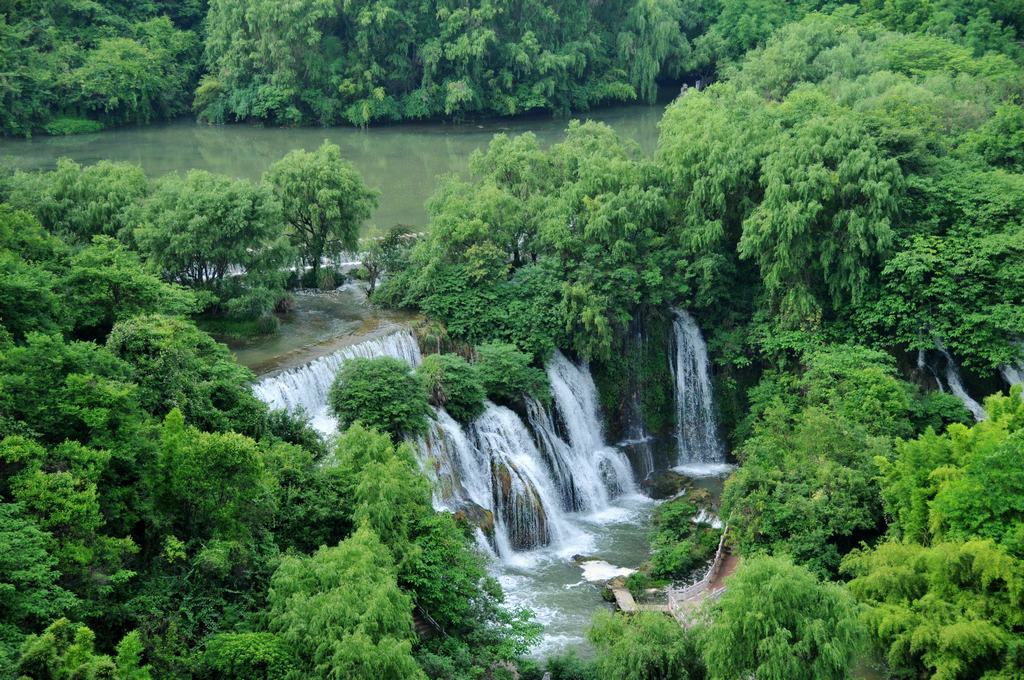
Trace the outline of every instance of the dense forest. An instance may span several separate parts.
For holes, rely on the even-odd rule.
[[[279,125],[347,123],[357,125],[403,120],[515,114],[543,109],[562,114],[611,102],[655,100],[659,83],[710,82],[782,25],[814,10],[839,13],[854,24],[922,34],[962,46],[964,56],[983,58],[994,53],[1021,62],[1024,24],[1015,0],[817,1],[571,0],[554,5],[536,0],[498,0],[493,2],[300,0],[283,5],[273,0],[163,0],[5,0],[0,5],[0,132],[5,135],[66,134],[170,119],[193,112],[206,122],[258,121]],[[928,51],[930,43],[917,43],[915,49]]]
[[[427,223],[359,241],[379,197],[334,145],[290,152],[255,182],[198,170],[152,178],[130,163],[60,164],[41,173],[0,168],[0,680],[196,678],[470,679],[773,680],[848,678],[857,665],[878,665],[886,677],[1005,680],[1024,676],[1024,402],[1019,384],[1024,350],[1024,6],[1015,0],[813,2],[644,0],[476,2],[202,0],[0,0],[0,127],[5,135],[68,134],[197,114],[202,121],[321,125],[585,109],[605,102],[655,99],[659,85],[702,79],[668,105],[652,157],[601,123],[571,121],[563,141],[546,148],[532,134],[499,135],[473,155],[466,176],[438,178]],[[415,446],[438,408],[467,423],[493,402],[519,412],[550,398],[545,364],[558,350],[591,367],[609,432],[619,430],[632,394],[650,433],[676,427],[663,351],[649,349],[669,335],[675,309],[689,310],[708,336],[719,424],[736,464],[717,509],[741,566],[691,628],[659,613],[597,613],[588,633],[593,656],[528,657],[541,632],[530,611],[509,604],[475,541],[472,518],[437,509]],[[305,413],[271,409],[253,393],[254,376],[215,338],[272,334],[297,289],[334,289],[346,276],[334,262],[362,250],[358,276],[375,306],[414,312],[424,359],[416,368],[392,358],[350,359],[339,370],[328,397],[340,433],[324,439]],[[684,496],[655,509],[649,561],[630,587],[683,578],[708,560],[721,534],[696,520],[698,496]],[[988,397],[973,413],[942,371]]]

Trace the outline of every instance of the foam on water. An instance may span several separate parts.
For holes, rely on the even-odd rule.
[[[689,463],[676,466],[672,468],[675,471],[692,478],[725,477],[735,470],[736,466],[728,463]]]

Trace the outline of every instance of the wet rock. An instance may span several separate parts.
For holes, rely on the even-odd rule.
[[[483,533],[489,537],[493,537],[495,526],[495,521],[493,512],[481,506],[470,501],[463,501],[454,512],[453,515],[456,520],[464,521],[473,526],[480,528]]]
[[[674,470],[665,470],[653,474],[641,484],[644,490],[652,499],[659,500],[672,498],[692,488],[692,479]]]

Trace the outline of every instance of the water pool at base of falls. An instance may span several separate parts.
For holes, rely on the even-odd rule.
[[[583,657],[594,653],[585,636],[595,611],[612,607],[601,599],[601,588],[608,579],[616,575],[612,570],[637,569],[649,555],[647,533],[655,502],[638,493],[618,498],[610,507],[591,514],[577,513],[570,520],[574,535],[557,548],[518,553],[502,561],[492,560],[491,571],[505,591],[507,605],[529,608],[544,628],[540,643],[531,651],[530,656],[540,658],[572,649]],[[573,560],[580,555],[585,560]]]
[[[639,568],[649,556],[648,529],[656,502],[643,495],[624,447],[612,445],[605,437],[599,397],[588,365],[556,351],[545,367],[553,398],[546,404],[528,397],[522,404],[506,406],[487,402],[484,412],[470,423],[458,423],[441,408],[435,408],[429,432],[415,442],[422,468],[434,485],[434,507],[475,517],[480,527],[491,526],[489,538],[478,528],[477,545],[491,556],[489,569],[504,589],[509,607],[530,609],[544,629],[541,641],[530,653],[539,658],[572,648],[585,655],[593,652],[584,637],[595,612],[607,606],[600,593],[607,580]],[[729,472],[715,422],[707,349],[693,318],[681,312],[676,316],[674,344],[665,350],[671,352],[678,416],[684,426],[677,431],[680,471],[717,496],[723,476]],[[409,329],[400,327],[345,340],[338,349],[266,375],[254,387],[254,394],[272,407],[306,411],[316,428],[329,437],[338,427],[326,408],[328,390],[342,364],[355,357],[394,357],[414,367],[421,361],[420,347]],[[645,440],[642,427],[629,433]]]

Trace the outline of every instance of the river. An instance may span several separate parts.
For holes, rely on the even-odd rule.
[[[568,119],[546,115],[458,124],[442,123],[412,123],[363,129],[348,127],[320,128],[272,128],[246,125],[210,126],[188,121],[117,130],[70,137],[48,137],[0,141],[0,159],[9,159],[17,169],[51,169],[59,158],[67,157],[86,165],[102,160],[125,161],[140,165],[150,177],[192,169],[202,169],[257,181],[270,165],[294,149],[315,150],[325,139],[340,146],[343,156],[353,162],[369,185],[380,191],[379,205],[367,230],[386,229],[398,223],[419,226],[426,224],[425,202],[432,192],[438,175],[465,172],[471,152],[485,145],[498,132],[517,134],[531,130],[546,145],[562,140]],[[607,123],[649,154],[655,147],[663,105],[628,105],[602,109],[577,116]]]

